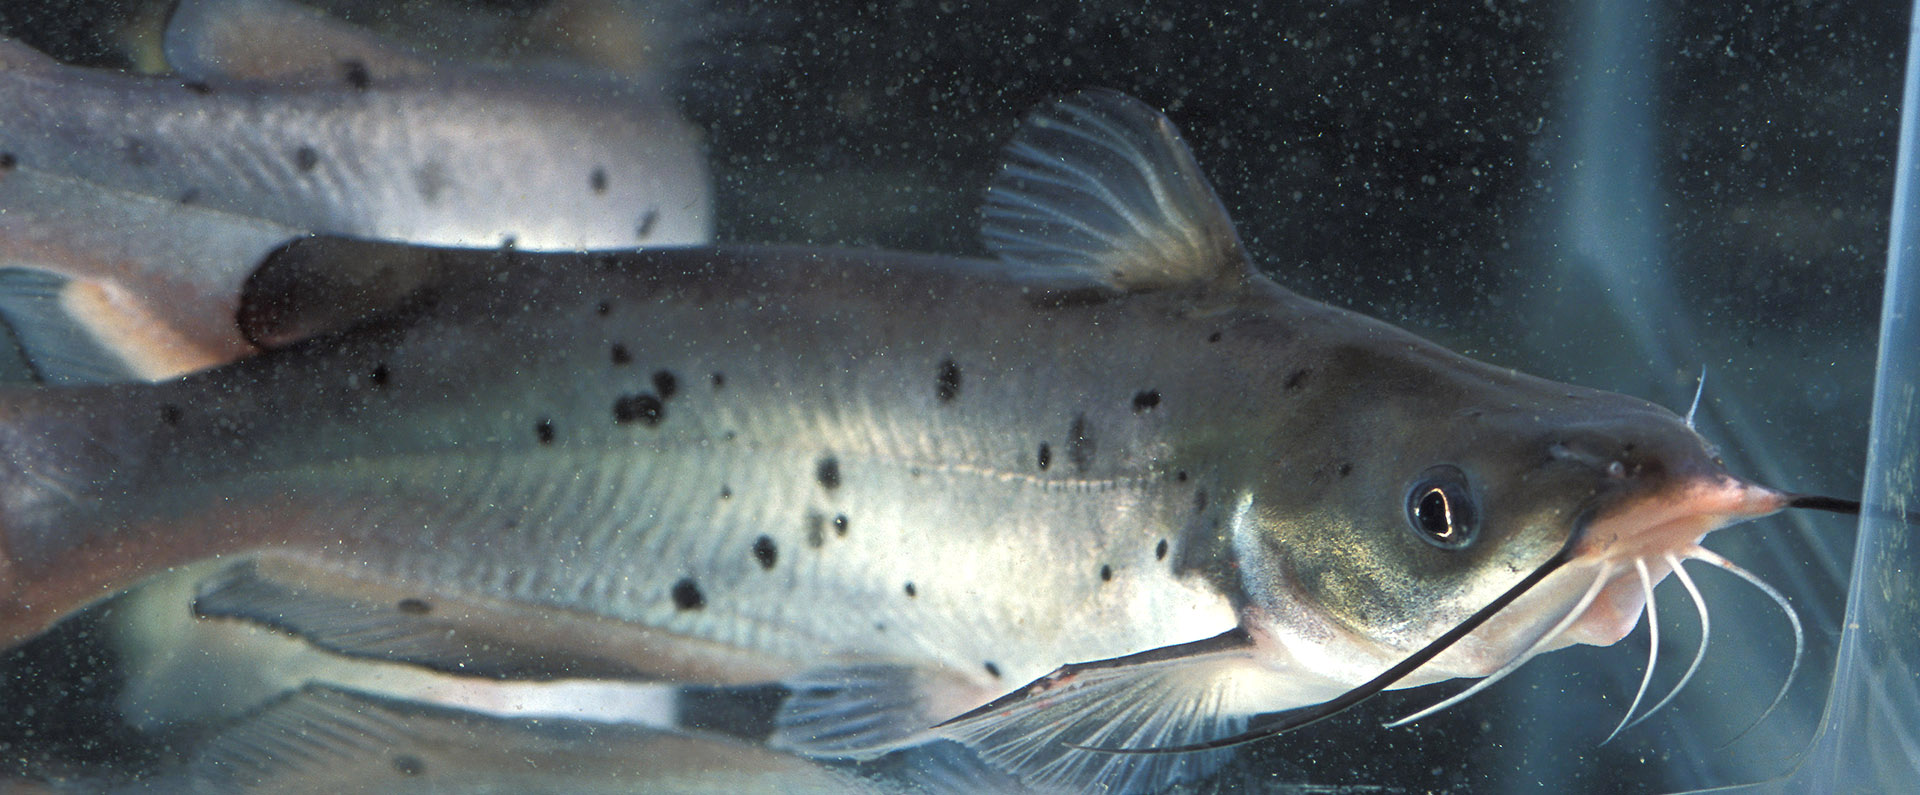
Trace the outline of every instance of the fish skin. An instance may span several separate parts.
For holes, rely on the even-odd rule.
[[[570,255],[421,252],[469,264],[381,320],[167,384],[9,392],[0,398],[1,637],[21,638],[161,567],[216,555],[247,555],[381,589],[567,621],[585,618],[719,647],[704,681],[766,680],[837,664],[894,666],[914,673],[922,728],[1034,681],[1041,712],[1074,696],[1039,679],[1054,667],[1188,645],[1224,699],[1209,709],[1238,715],[1321,702],[1370,677],[1470,614],[1565,544],[1574,527],[1606,528],[1579,544],[1580,559],[1402,684],[1487,673],[1513,658],[1588,585],[1577,570],[1638,549],[1636,515],[1679,505],[1678,544],[1765,505],[1688,501],[1697,489],[1745,495],[1676,415],[1641,400],[1539,380],[1458,356],[1392,326],[1294,295],[1249,269],[1234,241],[1176,236],[1148,280],[1123,290],[1098,254],[1081,267],[882,253],[760,248]],[[1442,462],[1464,472],[1481,516],[1478,541],[1463,550],[1439,550],[1408,525],[1408,489]],[[1166,183],[1145,168],[1092,193],[1161,201]],[[1212,192],[1188,174],[1178,216],[1206,215]],[[1132,107],[1098,94],[1064,110],[1106,109],[1124,126],[1142,121]],[[852,755],[926,741],[911,726]],[[1076,132],[1070,121],[1043,114],[1037,127]],[[1041,215],[1068,223],[1085,219],[1055,206]],[[1176,137],[1161,156],[1191,163]]]
[[[113,188],[248,215],[299,229],[442,245],[571,249],[705,242],[711,235],[708,188],[699,133],[680,118],[662,94],[629,84],[585,80],[563,86],[506,72],[462,70],[446,73],[341,75],[329,86],[283,86],[261,81],[143,77],[62,65],[16,42],[6,42],[0,55],[0,149],[13,155],[17,164]]]

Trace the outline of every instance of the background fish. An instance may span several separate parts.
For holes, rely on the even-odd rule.
[[[430,57],[298,6],[266,0],[207,0],[182,4],[166,39],[174,75],[138,77],[64,66],[16,42],[6,42],[0,81],[0,150],[9,216],[0,249],[9,264],[39,268],[79,281],[70,286],[33,283],[0,299],[17,326],[44,329],[49,318],[70,317],[95,343],[117,353],[126,376],[158,378],[229,361],[250,346],[230,326],[246,274],[265,251],[301,233],[322,232],[449,245],[571,249],[689,244],[710,240],[708,183],[700,133],[680,117],[656,75],[650,80],[454,63]],[[98,378],[100,373],[68,371],[62,363],[81,358],[41,339],[39,368],[49,378]]]

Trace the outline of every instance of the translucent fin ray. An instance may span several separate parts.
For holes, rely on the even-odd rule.
[[[1094,90],[1071,95],[1030,115],[1004,151],[1004,166],[989,186],[982,234],[987,247],[1007,262],[1078,268],[1123,289],[1158,289],[1187,284],[1235,281],[1252,273],[1227,213],[1170,121],[1138,101],[1113,91]]]

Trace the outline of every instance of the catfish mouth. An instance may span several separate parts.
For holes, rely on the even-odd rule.
[[[1775,513],[1791,505],[1794,496],[1721,474],[1687,483],[1671,490],[1621,502],[1611,510],[1597,511],[1582,532],[1573,559],[1598,571],[1597,579],[1608,579],[1586,609],[1565,630],[1559,641],[1541,651],[1579,643],[1602,646],[1617,642],[1637,626],[1642,608],[1651,601],[1651,584],[1660,582],[1669,571],[1678,571],[1682,559],[1699,559],[1700,541],[1712,530]],[[1648,573],[1638,578],[1633,575],[1644,567]]]
[[[1795,664],[1797,668],[1801,634],[1799,622],[1784,597],[1752,574],[1697,544],[1707,532],[1729,523],[1793,507],[1859,516],[1860,502],[1830,497],[1780,492],[1716,473],[1716,477],[1695,481],[1671,493],[1588,507],[1572,523],[1572,531],[1558,550],[1503,593],[1382,673],[1328,701],[1278,713],[1266,722],[1241,733],[1192,744],[1146,748],[1107,748],[1074,745],[1079,750],[1118,754],[1168,754],[1220,750],[1287,733],[1327,720],[1395,686],[1507,609],[1569,563],[1580,562],[1599,566],[1599,574],[1562,620],[1504,666],[1452,698],[1387,726],[1399,726],[1454,705],[1505,676],[1582,622],[1592,622],[1584,636],[1602,638],[1617,626],[1618,616],[1588,613],[1603,593],[1629,580],[1622,568],[1629,560],[1646,595],[1652,592],[1652,571],[1646,564],[1647,554],[1656,553],[1686,585],[1704,621],[1706,611],[1696,588],[1680,566],[1681,558],[1703,561],[1742,577],[1778,602],[1793,622],[1796,640]],[[1692,673],[1692,667],[1672,693],[1641,717],[1651,714],[1672,699]],[[1615,734],[1628,725],[1639,702],[1638,695]],[[1706,649],[1704,632],[1694,667]],[[1787,692],[1784,685],[1774,703]]]

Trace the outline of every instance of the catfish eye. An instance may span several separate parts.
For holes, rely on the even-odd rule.
[[[1425,540],[1443,549],[1456,550],[1470,546],[1476,535],[1477,517],[1464,473],[1452,466],[1440,465],[1424,471],[1407,496],[1407,516],[1411,526]]]

